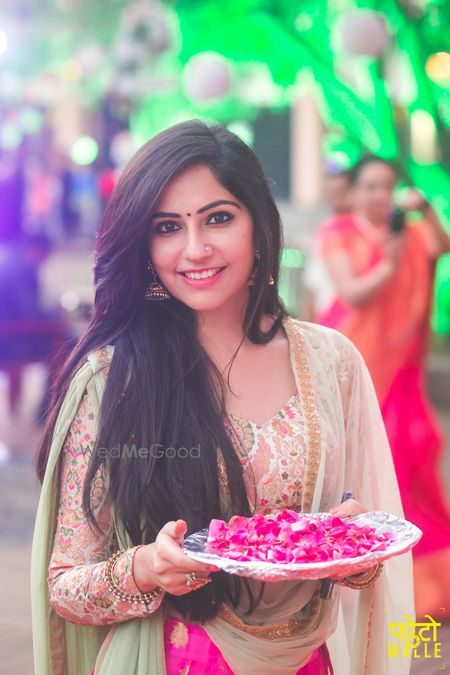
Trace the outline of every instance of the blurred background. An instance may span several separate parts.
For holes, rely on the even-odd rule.
[[[447,225],[450,219],[450,175],[450,3],[446,0],[191,0],[125,2],[120,0],[2,0],[0,8],[0,410],[0,581],[2,609],[0,616],[0,662],[5,672],[32,674],[28,581],[30,540],[39,490],[32,469],[33,453],[45,412],[52,355],[69,350],[88,321],[93,300],[92,269],[95,238],[103,210],[123,166],[141,144],[168,125],[194,117],[224,123],[255,149],[268,175],[283,217],[285,240],[282,263],[281,292],[290,312],[301,317],[304,310],[303,274],[318,226],[335,208],[329,178],[350,168],[367,151],[398,162],[400,169],[399,193],[409,185],[417,186]],[[450,259],[448,255],[439,260],[434,296],[432,349],[428,369],[430,395],[450,437]],[[446,452],[439,467],[448,492],[450,484],[450,462]],[[441,663],[416,666],[416,673],[441,672]]]

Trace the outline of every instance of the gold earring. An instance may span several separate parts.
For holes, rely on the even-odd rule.
[[[258,273],[259,264],[261,257],[261,252],[258,244],[255,250],[255,264],[247,282],[248,285],[251,286],[255,285],[256,281],[257,271]],[[275,282],[271,273],[269,276],[268,285],[273,286]]]
[[[257,245],[255,251],[255,263],[247,282],[247,285],[251,286],[255,285],[258,268],[261,255],[261,253],[259,245]]]
[[[147,266],[147,270],[151,273],[153,277],[152,281],[146,289],[144,296],[145,300],[149,300],[164,301],[170,299],[170,294],[159,279],[149,258]]]

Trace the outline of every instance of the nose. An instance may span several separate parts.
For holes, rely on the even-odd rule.
[[[199,230],[192,228],[187,231],[185,246],[185,251],[184,251],[186,258],[195,261],[200,261],[209,257],[211,253],[211,246],[205,248],[206,242],[203,233]]]

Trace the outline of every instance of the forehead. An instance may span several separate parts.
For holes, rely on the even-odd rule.
[[[341,173],[339,174],[330,174],[326,175],[326,181],[328,186],[332,187],[337,186],[341,187],[342,186],[347,186],[349,183],[349,179],[347,175]]]
[[[221,199],[230,199],[237,201],[239,200],[223,186],[208,166],[204,165],[197,165],[184,170],[178,174],[172,179],[164,190],[154,209],[160,211],[169,210],[173,211],[182,210],[190,210],[194,211],[208,203]]]
[[[394,184],[396,181],[396,174],[393,168],[388,165],[381,162],[374,162],[363,167],[360,172],[357,182],[358,184],[380,182]]]

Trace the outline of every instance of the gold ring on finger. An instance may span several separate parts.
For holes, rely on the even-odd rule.
[[[186,581],[186,585],[191,592],[198,589],[211,582],[211,578],[206,578],[198,577],[195,572],[190,572],[185,575]]]

